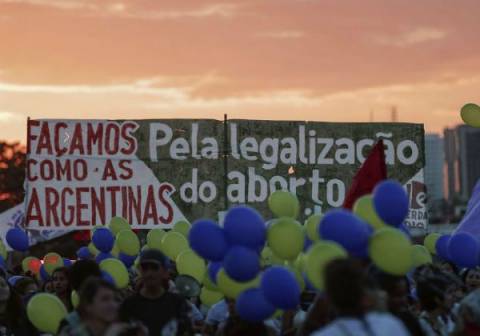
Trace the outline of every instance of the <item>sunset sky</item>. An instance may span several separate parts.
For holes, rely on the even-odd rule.
[[[460,122],[459,109],[466,102],[480,102],[480,1],[475,0],[203,0],[0,0],[0,139],[25,141],[26,118],[168,118],[186,117],[222,119],[225,112],[232,118],[337,121],[381,121],[389,120],[392,106],[398,107],[399,121],[424,123],[427,131],[436,132]]]

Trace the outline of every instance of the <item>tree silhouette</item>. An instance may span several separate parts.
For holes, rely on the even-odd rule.
[[[13,143],[9,143],[4,141],[0,141],[0,213],[22,202],[24,197],[24,190],[23,185],[25,177],[26,160],[25,147],[17,142]]]

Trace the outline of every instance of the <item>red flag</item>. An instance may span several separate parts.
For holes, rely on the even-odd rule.
[[[344,202],[343,208],[348,209],[352,209],[355,202],[358,198],[371,193],[376,185],[387,177],[383,140],[379,140],[377,144],[372,149],[369,155],[354,177]]]

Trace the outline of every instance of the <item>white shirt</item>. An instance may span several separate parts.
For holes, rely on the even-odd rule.
[[[217,325],[227,320],[229,314],[228,310],[228,306],[225,300],[222,300],[212,306],[208,312],[205,321],[206,324],[211,325]]]
[[[367,330],[364,323],[359,319],[351,318],[341,318],[337,319],[325,327],[312,334],[312,336],[387,336],[408,336],[410,335],[400,320],[390,314],[386,313],[371,312],[364,317],[369,329]]]

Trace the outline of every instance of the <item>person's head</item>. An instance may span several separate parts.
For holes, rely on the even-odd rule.
[[[142,280],[142,283],[145,288],[163,287],[165,282],[168,281],[169,275],[167,264],[167,259],[160,251],[152,249],[148,249],[143,251],[140,257],[139,264],[139,269]]]
[[[468,290],[468,291],[472,291],[476,289],[480,288],[480,269],[478,268],[473,268],[475,269],[470,269],[465,272],[463,276],[464,280],[464,282]]]
[[[53,282],[50,280],[48,280],[44,282],[42,286],[42,292],[51,293],[55,293],[54,286],[53,287]]]
[[[361,266],[356,260],[350,259],[338,259],[331,262],[325,267],[325,288],[327,296],[336,309],[340,316],[349,316],[364,315],[367,303],[370,299],[368,293],[369,282],[366,274]]]
[[[451,274],[458,274],[458,268],[454,263],[446,261],[445,261],[441,263],[440,268],[442,271]]]
[[[405,277],[391,275],[386,273],[382,273],[377,276],[377,280],[380,287],[382,289],[386,292],[388,296],[387,301],[388,309],[393,313],[401,312],[407,309],[408,305],[408,299],[409,291],[408,282]]]
[[[69,275],[68,277],[69,271],[66,267],[62,267],[57,269],[52,273],[52,281],[54,290],[56,295],[58,296],[62,296],[69,295],[70,290]]]
[[[436,310],[443,311],[447,303],[446,291],[448,287],[447,282],[442,278],[438,276],[432,276],[420,280],[417,284],[417,295],[419,299],[421,306],[422,310],[429,312]]]
[[[99,320],[107,324],[114,322],[117,318],[119,306],[116,287],[104,280],[96,277],[92,277],[84,281],[79,293],[79,302],[77,310],[82,318]]]
[[[37,284],[32,278],[28,277],[22,277],[24,278],[18,280],[15,284],[14,288],[17,293],[21,296],[24,297],[32,294],[38,291],[38,286]]]
[[[80,289],[84,281],[90,277],[96,277],[100,278],[102,275],[101,271],[98,265],[95,261],[91,260],[79,260],[72,265],[69,270],[69,281],[71,285],[72,289],[78,292]]]

